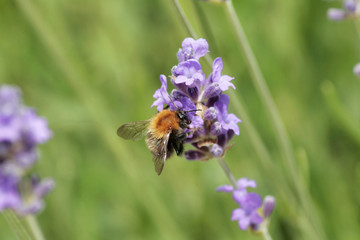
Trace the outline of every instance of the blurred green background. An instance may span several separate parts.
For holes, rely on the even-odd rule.
[[[230,194],[218,193],[214,189],[229,182],[216,161],[190,162],[176,156],[168,161],[160,178],[155,174],[151,157],[143,141],[136,142],[126,141],[117,137],[116,130],[123,123],[150,118],[157,111],[151,108],[153,92],[160,87],[159,74],[169,75],[171,67],[177,64],[176,53],[183,39],[188,36],[170,0],[111,0],[95,1],[73,0],[0,0],[0,83],[13,84],[22,87],[25,104],[36,107],[40,115],[47,118],[55,136],[41,148],[41,158],[34,170],[44,177],[52,176],[58,184],[46,199],[46,209],[37,217],[47,239],[247,239],[261,239],[256,235],[241,231],[236,222],[230,222],[231,211],[237,207]],[[326,12],[329,7],[341,7],[339,2],[316,1],[260,0],[234,1],[235,8],[243,25],[290,136],[300,175],[300,185],[309,190],[314,206],[314,213],[329,239],[360,239],[360,124],[360,81],[352,73],[352,68],[360,59],[359,39],[353,21],[333,22],[327,19]],[[265,144],[279,173],[286,175],[288,170],[281,160],[282,156],[276,141],[276,132],[270,122],[268,113],[255,89],[226,13],[221,5],[183,0],[181,3],[198,36],[208,38],[212,57],[222,56],[225,65],[224,74],[234,76],[235,94],[241,98],[254,126]],[[310,239],[309,220],[305,217],[296,196],[282,190],[283,182],[279,182],[261,161],[250,139],[247,122],[240,123],[241,135],[233,138],[234,146],[225,157],[236,178],[247,177],[258,181],[256,192],[263,196],[273,195],[278,199],[269,230],[275,239]],[[0,222],[0,240],[8,240],[16,238],[2,216]],[[205,35],[200,19],[205,19],[212,35]],[[242,111],[231,105],[230,110],[242,118]],[[203,61],[205,72],[209,73],[209,67]]]

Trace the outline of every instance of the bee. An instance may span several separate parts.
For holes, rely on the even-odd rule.
[[[187,112],[197,111],[198,110],[183,111],[179,109],[175,111],[164,109],[156,114],[152,119],[128,123],[123,125],[118,128],[117,133],[118,136],[125,139],[138,140],[144,137],[147,146],[153,155],[153,160],[156,172],[159,176],[163,169],[166,160],[171,157],[175,149],[175,151],[178,156],[182,154],[184,149],[184,141],[188,135],[185,131],[191,122],[186,115]]]

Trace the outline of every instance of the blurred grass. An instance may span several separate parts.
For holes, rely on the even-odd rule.
[[[186,34],[169,1],[162,0],[104,1],[98,2],[61,0],[57,1],[0,1],[0,82],[19,85],[22,89],[26,104],[36,107],[40,115],[47,117],[54,132],[54,138],[41,148],[42,156],[35,169],[43,176],[54,176],[58,186],[47,198],[47,208],[38,218],[48,239],[254,239],[258,237],[239,230],[236,223],[229,221],[234,204],[230,195],[216,193],[214,188],[228,181],[215,161],[203,163],[191,162],[175,157],[168,162],[160,178],[154,173],[150,155],[143,142],[128,142],[117,138],[116,129],[121,123],[150,118],[156,111],[150,108],[153,93],[159,86],[159,74],[169,74],[171,67],[177,63],[176,53]],[[310,191],[329,239],[359,239],[359,210],[360,196],[358,190],[360,182],[359,145],[354,134],[342,119],[350,119],[351,127],[359,130],[360,108],[360,82],[352,74],[352,67],[359,59],[358,37],[352,22],[332,22],[326,19],[326,8],[337,6],[333,3],[308,1],[296,2],[281,0],[233,1],[289,133],[294,147],[299,150],[297,156],[301,175]],[[236,95],[241,96],[254,125],[268,149],[276,167],[284,171],[269,118],[254,88],[224,11],[218,6],[202,2],[197,5],[204,12],[214,36],[215,50],[211,52],[213,57],[221,56],[225,63],[224,73],[235,77]],[[257,192],[262,195],[271,194],[279,199],[270,228],[274,239],[306,239],[304,230],[296,219],[298,207],[291,205],[278,187],[282,184],[269,177],[249,139],[246,121],[240,124],[241,135],[233,140],[236,145],[225,157],[235,176],[256,179],[258,186]],[[197,22],[196,11],[191,1],[180,1],[196,31],[202,34],[202,27]],[[329,80],[336,90],[339,105],[321,91],[323,83]],[[15,239],[4,219],[0,217],[0,239]],[[342,107],[347,116],[338,117],[338,106]]]

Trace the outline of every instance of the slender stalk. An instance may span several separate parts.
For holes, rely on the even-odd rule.
[[[34,236],[35,240],[45,240],[45,238],[39,225],[37,220],[36,220],[35,216],[31,215],[30,215],[25,218],[25,219],[31,231],[33,236]]]
[[[268,231],[268,228],[266,227],[262,229],[262,235],[265,240],[272,240],[272,238]]]
[[[31,236],[30,235],[17,216],[12,210],[5,210],[3,213],[3,215],[10,226],[19,240],[32,240]]]
[[[219,164],[223,170],[230,182],[234,187],[235,188],[237,188],[237,184],[236,180],[233,175],[231,171],[227,165],[223,158],[219,158],[217,159]]]
[[[225,6],[234,28],[238,42],[245,56],[245,59],[248,66],[254,82],[256,88],[264,104],[267,108],[270,114],[271,119],[277,133],[276,135],[278,143],[287,162],[287,166],[289,167],[291,176],[293,176],[295,184],[298,178],[298,173],[296,169],[295,160],[289,138],[277,108],[268,88],[265,80],[259,66],[257,61],[248,41],[240,21],[237,16],[233,6],[232,1],[226,1]]]
[[[23,12],[24,16],[33,27],[35,32],[44,44],[55,63],[64,74],[64,79],[83,102],[85,107],[88,111],[91,118],[96,126],[95,129],[117,159],[119,169],[131,180],[128,184],[134,189],[135,196],[153,218],[153,223],[161,230],[160,233],[164,239],[169,239],[171,234],[171,239],[187,239],[186,234],[181,230],[167,210],[160,197],[152,192],[149,188],[140,190],[136,187],[142,185],[142,178],[139,176],[135,166],[131,167],[130,161],[124,161],[120,159],[131,159],[132,155],[124,145],[120,145],[114,140],[115,130],[109,120],[105,116],[109,115],[110,110],[106,109],[106,104],[99,102],[101,98],[95,90],[90,87],[85,74],[82,70],[82,66],[75,61],[69,56],[71,51],[68,51],[68,43],[61,38],[59,33],[54,30],[49,24],[48,20],[44,19],[42,12],[38,8],[34,1],[28,0],[17,0],[16,3]],[[166,221],[169,231],[163,231],[164,223]],[[148,197],[144,198],[144,194]]]
[[[283,159],[288,169],[289,169],[288,176],[292,180],[301,203],[308,217],[311,221],[316,232],[319,236],[316,238],[321,239],[326,239],[325,234],[322,229],[321,224],[316,215],[316,212],[314,208],[307,189],[301,183],[298,172],[296,167],[296,163],[290,140],[283,123],[277,108],[266,83],[255,56],[250,46],[242,26],[233,6],[232,1],[227,1],[225,4],[227,12],[236,34],[237,40],[245,56],[245,59],[248,66],[257,91],[263,103],[268,109],[272,123],[276,131],[276,138],[283,156]]]
[[[187,18],[185,14],[185,13],[180,5],[178,0],[170,0],[171,4],[172,2],[176,10],[176,13],[180,16],[179,19],[181,19],[183,24],[186,26],[186,29],[189,35],[192,36],[194,37],[192,38],[196,38],[196,36],[195,32]]]

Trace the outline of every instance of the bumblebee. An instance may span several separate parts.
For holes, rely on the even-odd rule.
[[[163,169],[166,160],[172,156],[174,149],[178,156],[181,155],[184,149],[184,141],[187,137],[187,134],[184,130],[188,128],[188,126],[191,122],[188,118],[185,111],[180,110],[172,111],[168,109],[164,109],[158,113],[152,118],[148,120],[133,122],[125,124],[119,127],[117,131],[118,136],[125,139],[138,140],[144,137],[147,146],[153,155],[153,160],[156,172],[159,176]]]

